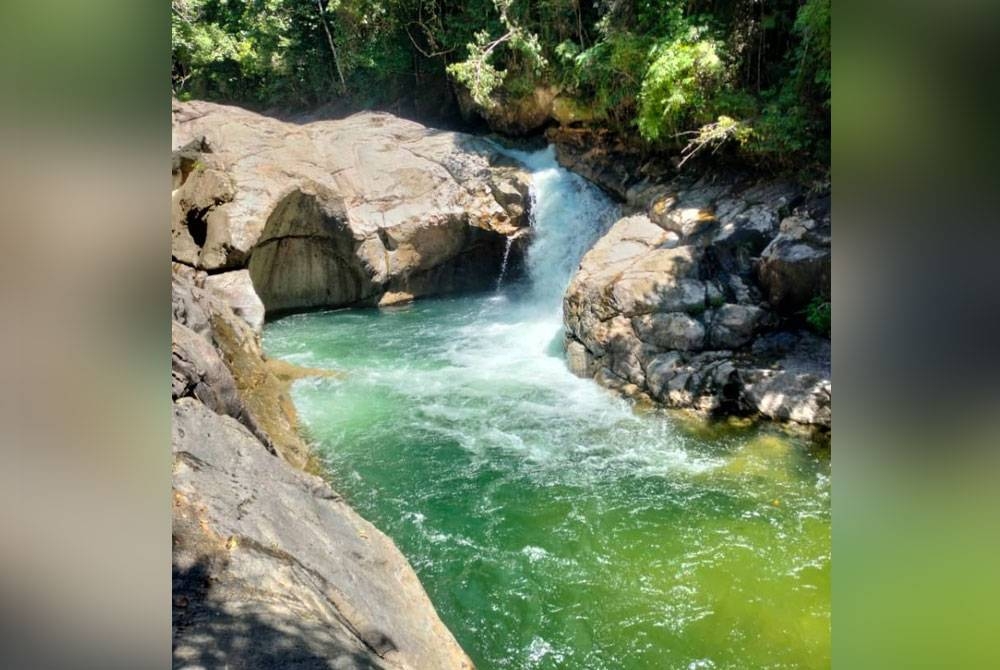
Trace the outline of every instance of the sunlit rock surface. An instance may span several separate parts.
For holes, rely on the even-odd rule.
[[[830,300],[830,220],[827,200],[810,196],[792,183],[706,176],[699,180],[645,181],[626,188],[626,207],[636,213],[620,219],[583,259],[564,299],[568,360],[573,371],[634,395],[638,391],[670,407],[693,409],[714,414],[751,414],[828,429],[831,423],[830,340],[807,331],[803,311],[812,299]]]
[[[282,378],[297,374],[293,365],[276,365],[262,356],[258,332],[230,308],[228,298],[183,270],[173,275],[172,429],[173,471],[173,664],[175,668],[302,668],[469,669],[471,662],[438,617],[415,573],[390,539],[354,512],[322,479],[303,470],[309,466],[309,451],[296,432],[296,418]]]
[[[172,225],[174,261],[208,272],[248,267],[255,289],[269,312],[376,302],[387,292],[418,296],[488,286],[498,272],[508,237],[527,224],[528,175],[487,141],[469,135],[436,130],[383,113],[360,113],[344,119],[297,124],[266,117],[238,108],[203,102],[173,103],[174,183]]]

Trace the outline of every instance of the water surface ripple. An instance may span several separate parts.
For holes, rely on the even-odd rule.
[[[289,316],[266,326],[267,353],[299,364],[345,371],[344,379],[305,379],[293,391],[305,428],[327,465],[336,486],[365,517],[393,538],[415,567],[441,616],[480,669],[824,668],[830,663],[830,513],[829,458],[770,430],[697,427],[661,415],[636,413],[625,401],[567,371],[561,349],[561,294],[582,255],[616,216],[616,208],[597,190],[556,165],[550,149],[532,154],[512,152],[532,169],[535,236],[528,256],[528,280],[489,294],[419,301],[406,308],[347,310]]]

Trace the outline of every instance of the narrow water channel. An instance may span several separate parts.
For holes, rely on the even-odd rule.
[[[494,293],[419,301],[405,308],[344,310],[289,316],[266,326],[266,352],[298,364],[344,370],[344,379],[309,379],[298,382],[293,393],[303,424],[329,469],[336,487],[361,514],[393,538],[414,566],[440,614],[480,670],[536,668],[622,669],[695,668],[826,668],[830,662],[830,457],[773,430],[699,426],[656,413],[637,413],[625,401],[567,371],[561,348],[561,295],[581,257],[616,216],[616,207],[584,180],[558,167],[550,150],[517,155],[533,171],[534,233],[523,282],[503,281]]]

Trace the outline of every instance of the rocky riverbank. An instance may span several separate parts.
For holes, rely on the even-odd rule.
[[[355,513],[317,472],[308,446],[300,436],[288,386],[297,376],[337,374],[331,371],[303,369],[264,357],[259,336],[266,315],[289,310],[398,302],[419,296],[493,285],[508,244],[520,254],[527,222],[528,175],[488,144],[471,136],[435,131],[383,114],[361,114],[341,121],[294,125],[217,104],[175,104],[172,219],[173,579],[174,667],[309,668],[472,668],[472,664],[437,615],[412,568],[390,539]]]
[[[398,303],[422,296],[493,287],[505,259],[517,266],[529,238],[530,176],[481,137],[433,130],[386,114],[363,113],[337,121],[292,124],[211,103],[175,103],[172,212],[173,309],[172,338],[174,581],[174,667],[471,668],[472,664],[437,615],[412,569],[391,540],[356,514],[317,473],[309,448],[300,436],[288,386],[295,377],[336,374],[266,359],[259,336],[266,316],[297,310]],[[651,169],[626,150],[619,153],[575,130],[554,133],[560,161],[615,194],[629,210],[585,256],[564,298],[567,357],[572,370],[633,397],[714,414],[754,414],[829,431],[831,390],[829,340],[805,329],[801,311],[815,297],[829,299],[830,227],[828,196],[796,184],[733,173],[703,173],[699,179]]]
[[[309,668],[472,668],[472,664],[438,617],[411,567],[392,541],[355,513],[323,479],[309,472],[309,449],[297,433],[296,416],[286,388],[294,376],[333,374],[323,370],[304,370],[264,359],[254,326],[231,308],[225,296],[200,283],[188,272],[177,268],[173,276],[172,371],[173,424],[173,631],[174,667]]]
[[[831,225],[828,184],[808,188],[791,180],[762,179],[748,172],[714,170],[692,175],[642,160],[631,148],[603,134],[557,128],[549,133],[561,163],[594,182],[624,202],[626,213],[585,257],[564,298],[567,358],[573,371],[632,397],[712,415],[753,415],[804,426],[824,434],[831,429],[830,339],[809,329],[804,316],[811,303],[830,301]]]

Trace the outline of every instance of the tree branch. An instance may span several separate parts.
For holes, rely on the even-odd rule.
[[[341,86],[342,93],[346,94],[347,90],[346,83],[332,36],[327,23],[323,6],[321,0],[317,0],[317,5],[320,15],[320,17],[327,39],[334,61]]]
[[[413,21],[406,26],[405,30],[411,42],[418,52],[427,58],[430,59],[448,54],[454,52],[455,48],[444,50],[435,51],[430,53],[426,52],[417,42],[409,31],[409,25],[418,25],[424,32],[426,36],[430,34],[428,27],[420,21]],[[435,46],[429,38],[430,46]]]

